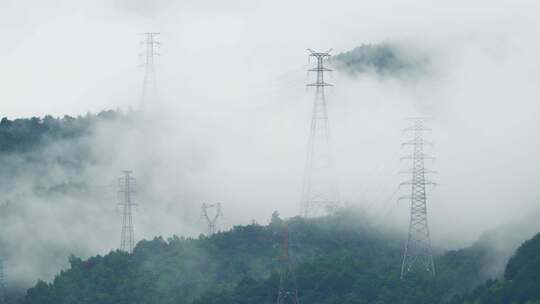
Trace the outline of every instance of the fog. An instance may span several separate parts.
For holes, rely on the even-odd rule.
[[[114,181],[124,169],[132,169],[138,180],[138,207],[135,217],[136,239],[172,234],[194,236],[205,231],[200,215],[201,203],[222,202],[225,216],[221,229],[255,220],[265,224],[274,209],[286,217],[298,214],[313,91],[306,90],[307,48],[344,52],[364,43],[392,42],[404,52],[428,57],[426,72],[416,77],[364,73],[354,76],[335,70],[328,80],[336,86],[328,91],[329,114],[342,199],[349,205],[360,206],[379,223],[405,229],[408,219],[408,203],[397,203],[399,182],[405,177],[397,173],[408,165],[398,158],[408,152],[399,145],[408,136],[400,131],[409,125],[404,116],[432,116],[430,140],[436,144],[430,153],[438,158],[430,167],[439,172],[432,178],[441,185],[429,192],[428,206],[434,246],[447,250],[471,244],[483,233],[537,212],[540,180],[537,98],[540,94],[540,39],[537,33],[540,23],[535,13],[540,5],[533,1],[457,1],[441,3],[430,1],[260,1],[250,0],[214,1],[126,1],[29,1],[1,0],[0,5],[0,94],[2,116],[15,117],[78,115],[108,109],[139,109],[143,75],[139,32],[160,31],[161,46],[156,68],[160,100],[152,102],[139,125],[101,124],[90,139],[94,158],[102,161],[85,168],[83,175],[75,178],[93,185],[91,193],[49,199],[54,205],[29,193],[38,173],[26,172],[15,181],[16,189],[5,190],[5,196],[26,194],[21,212],[9,216],[2,233],[9,254],[8,273],[14,280],[29,284],[38,278],[50,279],[65,264],[67,252],[85,256],[108,252],[119,244],[120,220],[116,210]],[[74,178],[58,167],[39,176],[53,184]],[[64,250],[45,258],[40,249],[52,243]],[[523,240],[539,229],[529,220],[523,222]],[[68,144],[51,148],[53,156],[73,147]]]

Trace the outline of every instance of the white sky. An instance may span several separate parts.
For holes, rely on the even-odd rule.
[[[269,79],[278,81],[282,75],[305,64],[305,48],[335,48],[337,52],[347,50],[361,43],[379,42],[385,40],[403,40],[436,45],[453,41],[458,44],[478,39],[494,41],[530,34],[525,39],[536,39],[532,34],[538,27],[538,1],[407,1],[399,0],[371,1],[290,1],[234,0],[230,1],[116,0],[99,0],[95,1],[67,0],[0,0],[0,84],[1,116],[13,117],[52,114],[56,115],[76,114],[110,108],[136,106],[140,89],[142,71],[137,69],[139,48],[137,34],[151,30],[162,32],[161,81],[170,85],[171,95],[200,94],[201,89],[210,86],[233,86],[240,91],[246,90],[249,81],[259,80],[258,86],[263,86]]]

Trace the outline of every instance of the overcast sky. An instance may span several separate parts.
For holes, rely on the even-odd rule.
[[[406,1],[400,0],[366,1],[339,0],[335,1],[286,1],[240,0],[221,1],[193,0],[180,1],[168,0],[98,0],[92,1],[70,0],[0,0],[0,71],[2,110],[0,115],[12,117],[52,114],[56,115],[76,114],[110,108],[135,106],[139,96],[142,70],[137,68],[139,49],[137,33],[149,31],[161,31],[163,44],[160,70],[163,90],[170,90],[169,95],[197,96],[209,86],[220,88],[227,86],[231,93],[241,94],[255,84],[257,88],[270,85],[267,81],[289,81],[282,75],[302,67],[306,63],[305,52],[306,47],[344,51],[362,43],[374,43],[386,40],[405,40],[445,47],[456,43],[456,52],[463,51],[468,43],[487,43],[484,50],[490,54],[500,51],[506,42],[537,45],[535,32],[538,28],[537,1],[430,1],[424,0]]]

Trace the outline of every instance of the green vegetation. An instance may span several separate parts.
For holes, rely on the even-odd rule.
[[[113,252],[84,261],[74,257],[70,258],[71,268],[58,275],[52,283],[40,282],[28,291],[21,304],[54,303],[187,303],[203,304],[252,303],[274,303],[277,290],[281,235],[283,223],[275,214],[268,226],[253,225],[238,226],[230,231],[219,233],[211,237],[200,236],[196,239],[174,237],[166,241],[161,238],[139,242],[132,255],[121,252]],[[440,255],[436,261],[440,274],[435,280],[420,274],[412,274],[405,282],[399,279],[399,268],[402,251],[402,239],[394,237],[392,233],[383,233],[370,226],[367,220],[349,211],[334,216],[309,220],[294,218],[289,221],[291,254],[295,262],[301,303],[443,303],[455,295],[481,283],[484,279],[481,274],[486,250],[480,247],[473,247]]]
[[[34,276],[49,279],[60,269],[66,266],[66,257],[72,252],[87,256],[95,253],[81,244],[77,244],[66,238],[54,243],[40,239],[29,242],[26,235],[32,231],[32,224],[48,216],[53,217],[59,206],[75,202],[82,205],[104,201],[86,172],[97,164],[103,166],[110,160],[95,148],[96,136],[109,130],[128,129],[137,117],[136,112],[104,111],[99,113],[75,117],[66,116],[59,118],[48,116],[41,118],[15,119],[1,118],[0,123],[0,215],[0,254],[6,261],[6,271],[8,275],[8,298],[12,299],[23,293],[28,286],[30,277]],[[28,260],[25,266],[33,275],[25,277],[19,274],[13,275],[13,265],[21,265],[21,259]],[[18,229],[11,229],[15,225],[27,225],[28,232]],[[34,211],[43,209],[52,213],[42,215]],[[56,224],[67,219],[58,216],[55,220]]]
[[[363,73],[372,72],[382,76],[412,77],[418,77],[425,73],[427,69],[429,61],[427,56],[411,52],[407,52],[401,47],[397,45],[388,43],[381,43],[379,44],[364,44],[350,51],[341,53],[331,58],[334,64],[338,69],[343,70],[354,75]]]
[[[42,118],[34,117],[27,119],[20,119],[10,120],[4,117],[0,122],[0,154],[29,152],[43,147],[56,141],[77,139],[82,137],[89,136],[96,124],[102,121],[109,121],[119,119],[126,119],[127,116],[117,111],[103,111],[95,115],[89,114],[85,116],[72,117],[67,115],[62,118],[55,118],[49,115]]]
[[[18,191],[27,184],[31,186],[31,194],[40,197],[53,193],[64,192],[73,190],[77,191],[83,188],[85,183],[80,179],[76,179],[86,166],[97,162],[94,155],[92,136],[97,128],[106,124],[130,123],[135,117],[134,112],[124,113],[117,111],[103,111],[97,114],[88,114],[84,116],[56,118],[49,116],[42,118],[34,117],[27,119],[18,119],[10,120],[4,117],[0,122],[0,165],[2,169],[0,173],[0,189],[3,194],[2,201],[7,202],[14,198],[30,194],[28,190]]]
[[[463,296],[459,296],[454,299],[453,303],[460,304],[507,304],[511,303],[520,304],[536,304],[540,303],[540,233],[533,238],[522,245],[508,263],[503,278],[496,280],[490,280],[473,291]]]

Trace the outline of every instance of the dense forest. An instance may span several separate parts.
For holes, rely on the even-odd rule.
[[[429,57],[409,48],[402,47],[398,44],[388,43],[370,44],[364,44],[349,51],[338,54],[332,58],[333,65],[338,69],[353,75],[365,73],[374,73],[380,76],[392,76],[400,78],[410,78],[414,79],[423,75],[429,70]]]
[[[531,239],[527,241],[518,249],[516,253],[508,262],[503,278],[488,281],[471,292],[457,297],[452,303],[459,304],[463,303],[470,304],[500,304],[515,303],[540,304],[540,233]]]
[[[247,303],[275,303],[279,274],[283,221],[275,212],[269,224],[240,226],[208,237],[189,238],[173,237],[166,240],[161,237],[138,243],[132,254],[117,251],[83,260],[72,255],[69,269],[61,272],[51,283],[40,281],[19,302],[24,304],[53,303],[178,303],[210,304]],[[380,230],[363,217],[349,210],[331,216],[314,219],[291,218],[288,222],[290,237],[290,251],[296,272],[300,303],[467,303],[471,298],[490,299],[501,295],[493,291],[493,286],[500,286],[516,297],[510,297],[517,303],[540,299],[535,281],[539,276],[538,258],[540,251],[540,235],[523,245],[509,263],[503,281],[489,281],[485,285],[481,285],[487,278],[482,270],[488,266],[490,249],[478,243],[465,249],[438,254],[436,258],[437,276],[433,278],[421,273],[413,273],[402,281],[399,277],[403,241],[392,232]],[[498,301],[484,300],[477,303],[512,303],[505,300]],[[471,295],[460,296],[471,290]],[[530,283],[522,285],[520,279]]]
[[[98,161],[93,154],[92,143],[92,137],[97,128],[106,124],[121,123],[128,124],[137,118],[136,112],[124,112],[111,110],[98,113],[75,117],[67,116],[56,118],[50,116],[11,120],[4,117],[0,122],[0,166],[4,169],[0,171],[0,190],[7,192],[13,192],[17,187],[16,183],[22,179],[26,181],[31,179],[34,194],[45,194],[52,191],[64,191],[71,187],[80,188],[82,181],[73,179],[88,165]],[[8,198],[4,197],[4,201],[9,200],[9,194]]]
[[[60,118],[56,118],[49,115],[42,117],[22,118],[11,120],[5,117],[0,120],[0,153],[4,154],[29,152],[43,147],[56,141],[74,139],[89,136],[98,122],[123,119],[127,119],[134,113],[129,113],[125,114],[119,111],[110,111],[103,111],[97,114],[88,114],[84,116],[73,117],[67,115]]]

